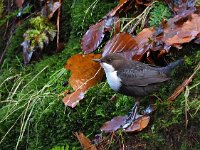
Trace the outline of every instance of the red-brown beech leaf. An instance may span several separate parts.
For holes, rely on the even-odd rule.
[[[153,0],[136,0],[136,4],[141,5],[149,6]]]
[[[24,2],[24,0],[15,0],[15,5],[16,3],[17,7],[22,7],[22,6]]]
[[[90,26],[89,30],[85,33],[82,39],[81,46],[81,47],[84,52],[84,54],[87,54],[93,52],[101,43],[104,37],[105,33],[105,32],[110,31],[115,27],[115,30],[117,34],[120,30],[120,23],[119,18],[118,16],[121,11],[123,11],[123,6],[128,3],[132,3],[135,1],[129,0],[121,0],[119,4],[105,16],[99,21],[94,25]]]
[[[144,29],[140,32],[138,34],[135,38],[136,41],[138,45],[138,49],[137,47],[135,54],[133,55],[133,59],[135,60],[139,60],[138,61],[142,59],[144,54],[148,52],[152,47],[153,42],[152,44],[153,37],[155,30],[154,28],[146,28]]]
[[[73,108],[79,103],[79,101],[83,99],[85,94],[89,88],[95,85],[100,82],[103,76],[103,71],[98,63],[94,62],[92,59],[100,58],[102,56],[99,54],[89,54],[87,55],[77,54],[68,59],[67,63],[65,67],[67,69],[71,71],[73,73],[72,74],[69,80],[69,83],[74,90],[75,90],[73,93],[69,94],[66,95],[63,100],[66,106],[69,106]]]
[[[162,40],[166,45],[172,46],[176,47],[180,49],[181,48],[181,44],[190,42],[191,41],[197,37],[198,37],[198,34],[200,34],[200,15],[198,14],[190,14],[192,15],[188,16],[188,19],[183,22],[180,23],[182,24],[177,24],[177,21],[176,16],[168,21],[166,28],[164,28],[164,32]]]
[[[109,16],[115,16],[115,15],[120,13],[120,12],[124,10],[125,3],[126,5],[128,3],[130,6],[130,3],[134,3],[134,1],[132,0],[120,0],[119,4],[112,10],[106,15]]]
[[[79,132],[80,133],[75,132],[75,135],[78,139],[81,144],[81,145],[84,150],[96,150],[98,149],[94,146],[96,145],[92,145],[91,142],[83,133]]]
[[[128,59],[133,60],[131,59],[137,60],[141,60],[144,54],[152,47],[151,43],[151,39],[153,36],[154,31],[155,33],[155,29],[149,28],[145,28],[135,37],[134,38],[131,34],[123,32],[123,33],[116,34],[112,39],[107,42],[104,48],[102,56],[104,56],[110,53],[123,53]]]
[[[150,117],[148,116],[141,116],[141,117],[134,121],[131,126],[130,126],[123,131],[128,132],[138,132],[142,130],[147,127],[148,124],[150,120]]]
[[[116,116],[118,117],[114,117],[112,120],[105,123],[103,125],[100,129],[102,131],[106,133],[111,132],[113,132],[121,128],[123,125],[127,117],[128,116]],[[143,130],[148,125],[150,118],[149,116],[142,116],[142,115],[132,123],[128,128],[124,129],[124,132],[137,132]]]
[[[112,120],[108,121],[105,123],[103,125],[100,129],[102,131],[108,133],[109,132],[113,132],[119,129],[123,125],[127,118],[127,116],[116,116],[118,117],[114,117]]]
[[[111,31],[116,22],[117,24],[118,25],[119,19],[118,17],[113,17],[107,16],[101,20],[94,25],[90,26],[89,30],[85,33],[82,39],[81,45],[82,49],[86,55],[87,54],[93,52],[101,43],[104,37],[106,31]],[[117,32],[119,27],[118,26],[117,25],[117,30],[116,28]]]
[[[136,50],[137,46],[137,44],[135,40],[132,36],[131,34],[123,32],[124,33],[119,33],[115,35],[112,39],[107,42],[104,48],[102,56],[103,57],[110,53],[121,53],[123,52],[126,56],[128,59],[132,59],[132,55],[135,55],[133,54]]]

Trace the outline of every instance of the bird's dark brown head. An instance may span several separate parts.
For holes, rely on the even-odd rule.
[[[95,59],[93,60],[102,64],[105,63],[110,65],[113,66],[114,69],[119,69],[124,66],[124,64],[127,60],[126,58],[119,54],[115,53],[111,53],[105,56],[100,59]]]

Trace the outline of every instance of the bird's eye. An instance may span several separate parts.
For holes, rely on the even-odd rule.
[[[112,58],[108,58],[108,62],[111,62],[112,60]]]

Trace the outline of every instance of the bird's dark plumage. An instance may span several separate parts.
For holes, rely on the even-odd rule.
[[[106,63],[112,66],[113,66],[114,70],[117,71],[117,75],[121,80],[121,85],[118,91],[116,92],[119,92],[123,94],[131,96],[140,97],[148,95],[157,90],[162,83],[170,79],[169,75],[172,69],[174,68],[184,60],[179,60],[170,64],[165,67],[155,67],[148,64],[145,64],[141,62],[135,61],[131,61],[120,55],[121,54],[112,53],[100,59],[100,63]]]
[[[157,91],[162,84],[170,79],[169,75],[170,75],[171,70],[175,68],[178,65],[183,62],[183,59],[175,61],[164,67],[158,67],[136,61],[131,61],[122,56],[122,55],[114,53],[111,53],[100,59],[93,60],[99,62],[104,69],[109,84],[112,89],[118,92],[129,96],[133,96],[136,98],[136,102],[130,113],[123,126],[123,128],[126,128],[131,125],[131,124],[136,118],[137,111],[141,97],[146,96],[152,93]]]

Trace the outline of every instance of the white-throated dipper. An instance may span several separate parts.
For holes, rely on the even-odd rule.
[[[170,79],[169,77],[171,70],[175,68],[178,65],[183,62],[183,59],[181,59],[171,63],[168,65],[164,67],[160,67],[154,66],[137,61],[133,61],[129,60],[121,55],[116,53],[111,53],[100,59],[95,59],[93,60],[100,63],[100,64],[103,68],[106,74],[106,76],[108,83],[113,90],[120,93],[125,94],[123,95],[133,96],[136,98],[136,102],[133,108],[132,107],[132,112],[129,116],[128,119],[123,127],[124,128],[128,127],[135,119],[136,114],[139,103],[142,97],[146,96],[158,90],[160,86],[164,82],[168,81]]]

